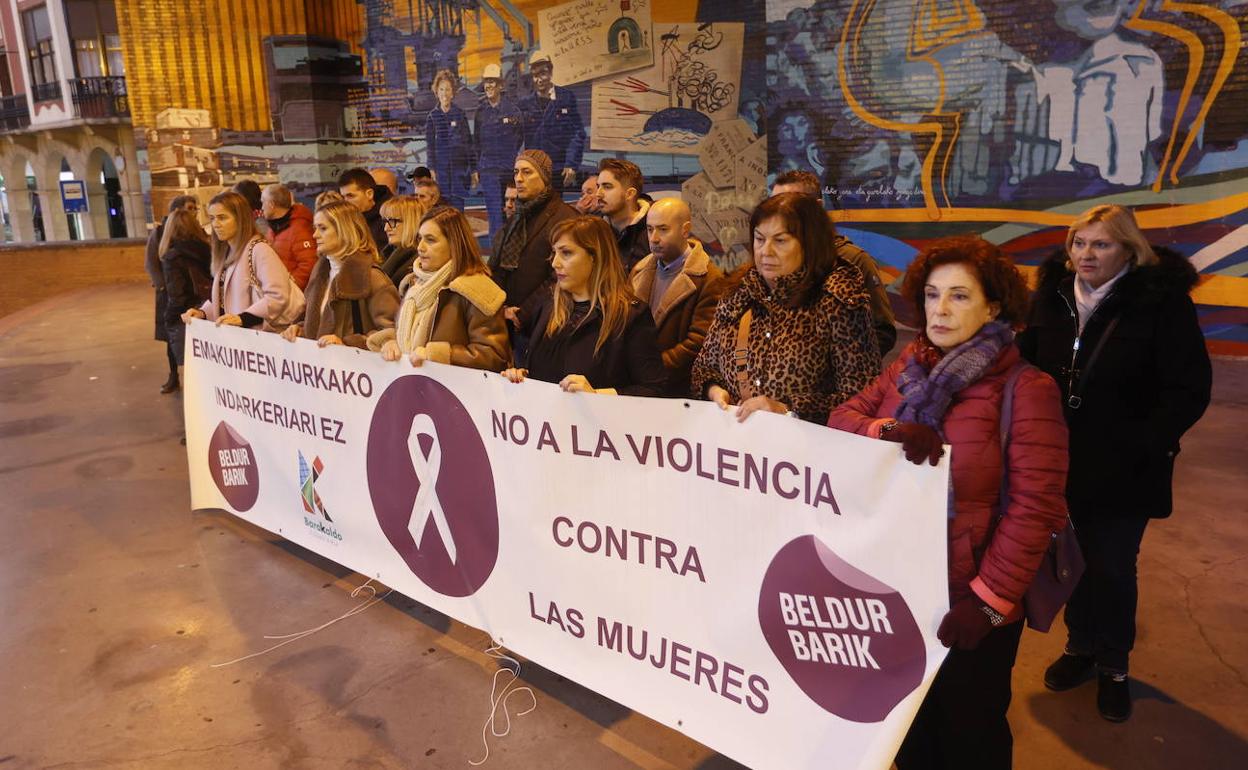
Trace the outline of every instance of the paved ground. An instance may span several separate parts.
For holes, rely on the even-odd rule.
[[[485,756],[481,735],[496,663],[484,655],[486,636],[399,596],[266,656],[218,669],[210,665],[265,647],[264,636],[318,627],[360,603],[348,595],[362,577],[223,513],[190,513],[178,398],[156,393],[165,375],[163,350],[150,339],[150,289],[126,286],[70,295],[0,320],[0,750],[0,768],[460,768]],[[1173,519],[1151,525],[1144,542],[1140,639],[1134,661],[1136,717],[1122,726],[1103,722],[1094,711],[1094,686],[1054,695],[1039,684],[1043,667],[1061,649],[1061,634],[1025,634],[1016,674],[1012,714],[1018,768],[1214,768],[1242,766],[1248,754],[1248,518],[1248,473],[1243,438],[1248,427],[1248,361],[1216,363],[1215,405],[1184,443]],[[537,710],[514,720],[509,737],[490,740],[489,768],[728,768],[734,762],[537,666],[525,664],[523,679],[537,694]]]

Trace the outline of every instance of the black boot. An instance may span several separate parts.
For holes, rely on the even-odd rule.
[[[1071,689],[1092,678],[1095,666],[1093,658],[1089,656],[1077,655],[1065,653],[1046,669],[1044,677],[1045,686],[1049,689],[1055,691],[1063,691]]]
[[[177,391],[180,387],[179,377],[176,371],[170,373],[166,382],[161,386],[160,391],[161,394],[169,394]]]
[[[1128,677],[1124,674],[1118,674],[1102,671],[1098,675],[1098,684],[1097,705],[1099,713],[1104,719],[1114,722],[1124,722],[1130,717],[1132,710],[1132,703],[1129,688]]]

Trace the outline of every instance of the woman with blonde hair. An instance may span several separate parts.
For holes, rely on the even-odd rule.
[[[411,274],[413,262],[416,258],[420,226],[427,209],[423,202],[414,196],[399,196],[386,199],[380,206],[380,214],[388,242],[381,252],[383,272],[389,276],[397,288]]]
[[[308,282],[306,310],[301,324],[293,324],[282,333],[283,338],[292,341],[298,337],[316,340],[321,347],[334,344],[365,348],[368,335],[380,329],[392,328],[398,307],[398,291],[377,264],[378,254],[370,229],[358,209],[344,201],[335,201],[317,209],[312,220],[319,257]]]
[[[506,323],[502,315],[505,293],[491,280],[489,269],[482,260],[468,220],[460,211],[443,206],[427,214],[419,224],[417,257],[404,284],[405,292],[395,327],[375,333],[368,340],[369,349],[380,352],[386,361],[395,361],[405,355],[415,367],[427,361],[492,371],[502,371],[512,359]]]
[[[346,200],[339,191],[334,189],[324,191],[317,195],[314,201],[314,208],[319,209],[328,204],[334,202]]]
[[[1026,330],[1018,337],[1023,356],[1058,381],[1070,438],[1069,474],[1065,490],[1068,507],[1087,566],[1064,612],[1068,638],[1064,654],[1045,671],[1045,686],[1056,691],[1070,689],[1094,677],[1098,680],[1097,705],[1103,719],[1125,721],[1131,712],[1127,662],[1134,642],[1137,598],[1136,561],[1148,520],[1170,516],[1172,508],[1172,474],[1181,436],[1202,416],[1211,396],[1211,366],[1195,307],[1189,295],[1199,277],[1188,259],[1168,249],[1150,246],[1130,209],[1111,204],[1090,208],[1070,225],[1064,247],[1042,264]]]
[[[524,368],[510,368],[503,373],[513,382],[522,382],[526,377],[559,384],[564,391],[661,397],[668,378],[657,347],[656,330],[649,309],[632,294],[623,270],[614,233],[604,219],[592,216],[580,216],[557,223],[551,230],[552,262],[556,284],[518,312],[521,333],[531,338]]]
[[[261,327],[267,331],[281,331],[303,311],[303,296],[277,254],[256,229],[252,206],[239,192],[227,191],[218,194],[209,201],[208,215],[211,232],[211,269],[213,278],[210,298],[199,307],[189,309],[181,315],[184,323],[193,318],[205,318],[219,325],[241,326],[245,328]]]

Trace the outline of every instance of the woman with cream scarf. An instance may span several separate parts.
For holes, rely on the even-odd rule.
[[[395,361],[405,355],[414,367],[428,361],[499,372],[511,364],[511,349],[502,310],[506,294],[490,279],[490,270],[483,261],[466,217],[459,210],[443,207],[430,212],[422,221],[418,233],[417,258],[403,286],[403,296],[395,328],[381,330],[368,337],[369,350],[380,351],[384,360]]]

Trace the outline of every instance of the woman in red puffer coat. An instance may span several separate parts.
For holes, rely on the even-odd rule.
[[[948,533],[950,610],[939,624],[938,638],[950,650],[896,757],[899,770],[918,768],[1010,768],[1012,761],[1012,738],[1006,715],[1011,696],[1010,677],[1022,630],[1022,598],[1032,581],[1053,533],[1063,528],[1067,512],[1064,494],[1067,465],[1067,433],[1056,384],[1049,376],[1029,365],[1016,374],[1007,458],[1002,455],[1000,431],[1004,386],[1022,363],[1012,329],[1026,313],[1026,285],[1013,264],[997,247],[977,237],[954,237],[935,242],[911,262],[902,291],[916,303],[924,330],[897,360],[859,394],[832,410],[828,426],[900,443],[909,461],[937,463],[945,444],[951,445],[952,510]],[[1009,500],[998,524],[996,513],[1006,473]]]

